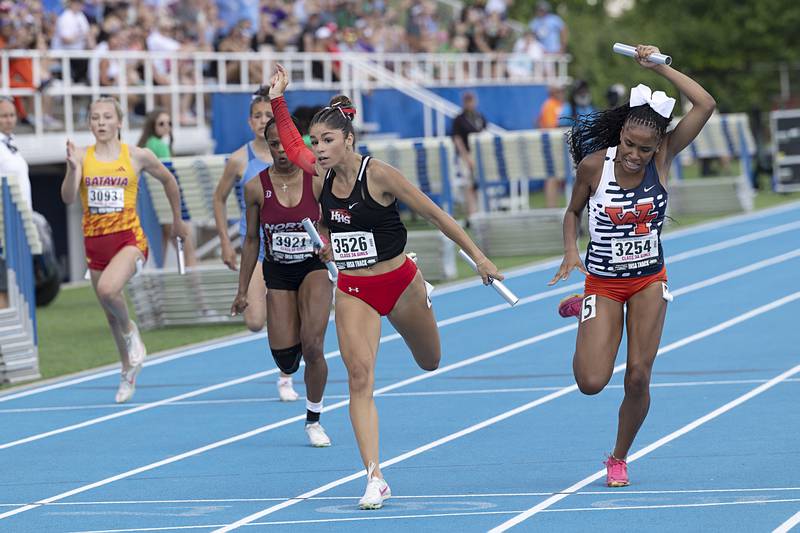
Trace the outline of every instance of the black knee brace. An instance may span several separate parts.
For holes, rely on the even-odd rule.
[[[298,370],[302,356],[302,351],[301,344],[296,345],[288,348],[276,349],[271,349],[272,355],[278,368],[286,374],[292,374]]]

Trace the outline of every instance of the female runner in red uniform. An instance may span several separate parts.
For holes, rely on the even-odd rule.
[[[406,231],[398,213],[398,200],[428,220],[469,254],[476,263],[484,283],[489,283],[489,278],[504,279],[496,267],[478,248],[457,223],[395,169],[384,162],[359,155],[354,148],[355,139],[352,121],[355,110],[347,97],[334,96],[330,106],[317,113],[311,121],[310,132],[313,152],[307,148],[290,118],[283,93],[289,81],[286,71],[279,65],[269,93],[281,141],[290,159],[307,172],[326,177],[320,196],[324,226],[321,233],[329,233],[330,242],[319,253],[324,260],[334,258],[339,269],[335,305],[337,334],[342,357],[348,371],[351,419],[368,480],[364,496],[359,501],[360,509],[378,509],[391,494],[379,468],[379,451],[378,416],[373,397],[375,364],[379,342],[382,316],[386,316],[408,345],[418,365],[425,370],[436,370],[441,356],[439,333],[424,281],[414,262],[405,255]]]

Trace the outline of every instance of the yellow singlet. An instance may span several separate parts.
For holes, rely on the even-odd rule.
[[[87,148],[82,167],[82,177],[80,185],[80,195],[83,208],[83,230],[86,237],[105,235],[132,229],[140,229],[140,224],[136,209],[136,204],[138,189],[138,176],[135,172],[131,159],[128,145],[122,143],[118,159],[109,162],[98,161],[95,156],[95,147],[91,146]]]

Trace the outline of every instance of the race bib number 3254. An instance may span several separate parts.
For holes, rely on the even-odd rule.
[[[622,238],[613,238],[611,241],[611,250],[612,254],[611,263],[624,263],[635,262],[657,257],[659,252],[659,240],[657,232],[653,231],[650,234],[638,237]]]

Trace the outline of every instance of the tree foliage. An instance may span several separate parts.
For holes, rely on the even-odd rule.
[[[632,8],[615,18],[607,14],[603,0],[598,0],[593,6],[585,0],[568,0],[561,2],[552,1],[569,28],[569,52],[572,56],[571,76],[588,80],[592,87],[595,101],[602,106],[607,87],[618,82],[628,86],[641,82],[674,94],[675,90],[659,76],[638,67],[631,59],[611,53],[613,42],[654,44],[674,58],[673,66],[696,79],[716,98],[722,111],[768,110],[776,107],[780,91],[779,65],[786,64],[793,65],[790,75],[794,78],[800,77],[798,66],[800,47],[800,4],[795,0],[757,0],[752,1],[726,0],[635,0]],[[532,18],[536,2],[518,0],[512,8],[512,16],[526,23]]]

